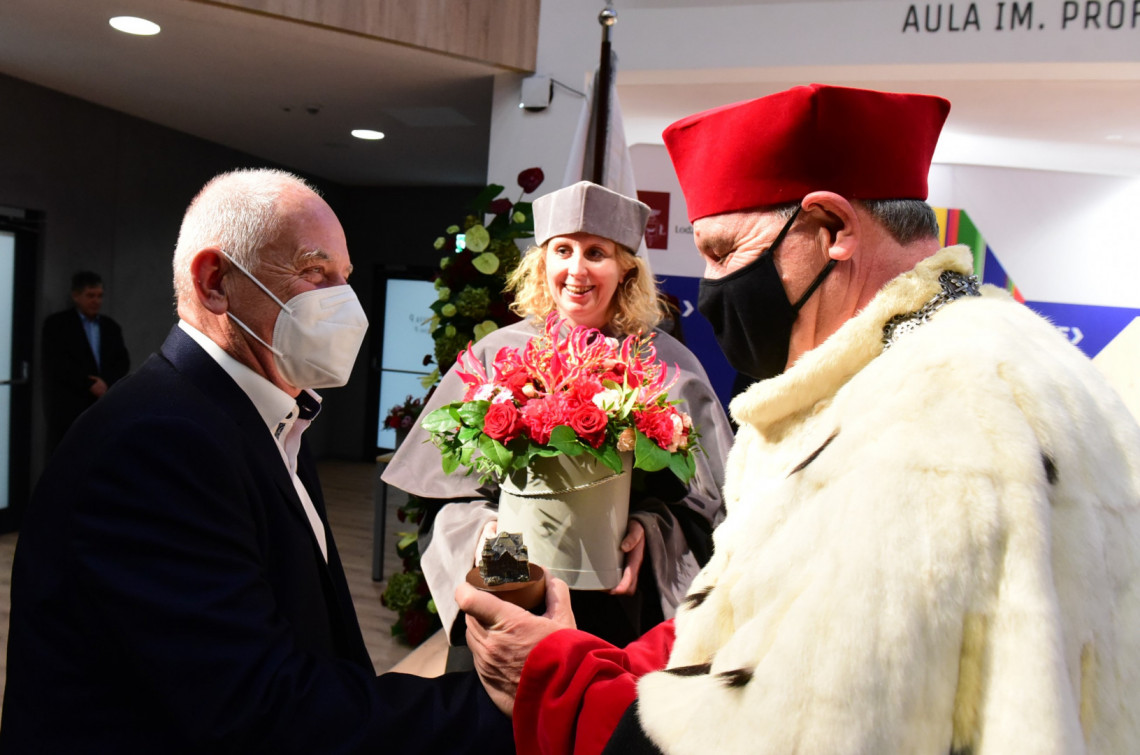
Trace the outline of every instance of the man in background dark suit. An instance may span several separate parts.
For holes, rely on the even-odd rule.
[[[208,183],[188,208],[173,261],[179,320],[161,349],[80,418],[68,433],[41,479],[20,535],[13,568],[11,620],[0,751],[79,753],[304,753],[513,751],[510,723],[492,704],[473,673],[428,679],[396,674],[374,674],[326,516],[315,466],[300,435],[319,411],[320,398],[312,389],[346,382],[368,323],[347,279],[352,269],[342,228],[329,206],[300,179],[278,171],[256,170],[225,174]]]
[[[100,312],[105,291],[99,274],[88,271],[79,271],[71,279],[71,298],[76,306],[50,315],[44,322],[42,332],[44,403],[47,422],[49,453],[56,447],[67,430],[79,415],[103,396],[109,387],[126,375],[129,369],[129,357],[119,324]]]

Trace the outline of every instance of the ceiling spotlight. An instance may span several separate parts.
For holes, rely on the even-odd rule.
[[[110,19],[109,24],[115,29],[125,33],[143,36],[149,36],[158,34],[161,30],[159,25],[143,18],[128,16],[118,16]]]
[[[351,131],[351,135],[357,138],[365,140],[379,140],[384,138],[384,133],[375,130],[367,129],[355,129]]]

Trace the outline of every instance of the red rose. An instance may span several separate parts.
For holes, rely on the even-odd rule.
[[[489,408],[485,416],[484,425],[484,433],[501,443],[505,444],[515,439],[519,434],[523,427],[519,413],[515,406],[510,403],[493,403]]]
[[[529,400],[521,409],[522,421],[530,438],[539,445],[548,443],[552,430],[556,427],[565,423],[563,403],[559,395],[550,395]]]
[[[537,189],[544,179],[544,174],[540,167],[534,167],[522,171],[518,176],[518,183],[525,193],[531,193]]]
[[[582,440],[588,443],[594,448],[599,448],[605,438],[605,434],[608,418],[605,412],[591,402],[581,402],[569,417],[569,425]]]
[[[673,423],[670,413],[663,411],[634,412],[635,425],[638,429],[663,449],[668,448],[672,440],[674,429]]]
[[[508,211],[512,208],[512,204],[510,200],[506,198],[501,197],[494,200],[488,205],[487,210],[490,213],[497,215]]]

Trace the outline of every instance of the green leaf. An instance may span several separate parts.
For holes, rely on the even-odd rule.
[[[450,475],[455,472],[459,465],[459,459],[454,455],[450,454],[446,454],[441,456],[444,475]]]
[[[470,427],[482,427],[484,423],[485,417],[490,405],[489,401],[471,401],[458,404],[458,416],[464,425]]]
[[[670,471],[683,483],[687,485],[695,472],[695,463],[692,462],[691,455],[684,455],[677,453],[670,454],[669,465]]]
[[[563,453],[569,456],[576,456],[581,454],[584,450],[584,446],[578,438],[573,429],[565,425],[559,425],[552,430],[548,444]]]
[[[490,243],[490,236],[486,228],[481,225],[475,225],[468,229],[465,234],[465,240],[466,248],[473,253],[477,253],[485,251]]]
[[[421,420],[420,424],[424,429],[430,433],[441,433],[456,430],[459,423],[458,418],[452,414],[450,405],[438,409],[434,410]]]
[[[479,440],[479,451],[499,470],[504,470],[510,467],[514,459],[514,454],[499,442],[485,435]]]
[[[475,341],[481,340],[482,338],[495,331],[499,328],[498,324],[489,319],[475,325],[474,328]]]
[[[636,439],[634,452],[635,456],[634,465],[638,468],[648,471],[659,471],[669,466],[670,456],[669,452],[659,446],[640,431],[635,429]]]
[[[472,202],[471,206],[472,210],[478,213],[485,212],[487,206],[503,191],[504,187],[496,184],[490,184],[480,192]]]
[[[492,275],[499,269],[500,261],[497,255],[492,252],[488,251],[480,254],[472,260],[472,264],[477,270],[485,275]]]
[[[606,464],[609,468],[618,473],[623,471],[622,457],[613,445],[607,445],[602,451],[600,458],[601,461]]]

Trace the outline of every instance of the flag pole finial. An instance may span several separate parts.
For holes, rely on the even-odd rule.
[[[617,22],[617,12],[612,6],[608,5],[599,13],[598,19],[600,24],[605,27],[611,27]]]

